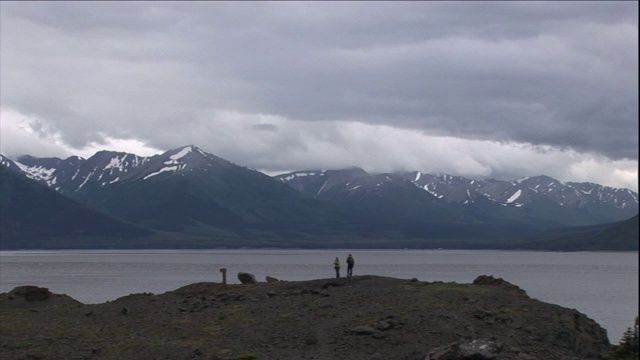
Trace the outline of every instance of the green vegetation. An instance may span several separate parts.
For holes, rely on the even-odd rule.
[[[636,317],[633,326],[627,329],[624,334],[619,344],[614,346],[614,350],[613,355],[610,359],[631,360],[638,360],[640,352],[639,343],[639,322],[638,317]]]

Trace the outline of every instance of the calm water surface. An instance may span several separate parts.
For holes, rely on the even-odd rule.
[[[632,325],[633,319],[638,313],[639,299],[638,254],[633,252],[552,252],[433,250],[117,250],[73,251],[0,251],[0,292],[7,292],[17,286],[35,285],[49,288],[52,292],[66,294],[84,303],[100,303],[133,293],[149,292],[159,294],[196,282],[221,282],[220,268],[227,268],[228,283],[238,283],[237,272],[254,273],[259,281],[264,281],[266,275],[289,281],[334,277],[333,260],[337,255],[343,263],[349,252],[354,255],[356,262],[354,275],[370,274],[405,279],[416,278],[422,281],[436,281],[470,283],[479,275],[491,275],[502,278],[522,288],[532,297],[542,301],[576,309],[595,320],[607,330],[612,343],[617,343],[625,330]]]

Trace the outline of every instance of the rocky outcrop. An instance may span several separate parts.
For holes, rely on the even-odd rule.
[[[485,360],[496,359],[502,351],[503,345],[490,339],[479,339],[467,342],[459,343],[454,343],[431,351],[424,359],[427,360]]]
[[[28,285],[15,288],[4,296],[0,302],[0,307],[10,307],[14,308],[23,307],[40,307],[52,305],[77,305],[82,304],[68,296],[60,294],[54,294],[50,292],[48,288]]]
[[[265,279],[267,283],[274,283],[279,281],[279,279],[269,276],[265,276],[267,277]]]
[[[482,275],[473,280],[473,285],[482,285],[499,286],[502,288],[511,290],[513,291],[520,292],[525,295],[527,293],[519,287],[508,282],[501,278],[495,278],[491,275],[487,276],[488,275]]]
[[[255,277],[253,274],[243,272],[239,272],[237,276],[238,276],[238,280],[243,284],[256,284],[257,282],[256,278]]]
[[[26,301],[30,302],[37,301],[43,301],[49,299],[52,295],[48,288],[44,288],[35,286],[23,286],[15,288],[12,292],[12,294],[19,297],[23,297]]]
[[[525,292],[504,280],[482,275],[471,284],[414,281],[372,276],[355,276],[351,278],[230,285],[218,283],[196,283],[162,294],[131,294],[103,304],[83,305],[67,297],[32,288],[16,288],[12,292],[0,294],[0,359],[46,358],[127,359],[213,359],[226,360],[246,358],[267,359],[361,359],[454,360],[473,359],[517,360],[549,359],[560,360],[599,359],[609,354],[610,346],[605,331],[597,323],[575,310],[531,299]],[[27,301],[26,296],[35,299],[48,299]]]

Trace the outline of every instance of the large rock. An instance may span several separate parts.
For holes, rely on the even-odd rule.
[[[258,282],[257,281],[254,275],[250,273],[240,272],[238,274],[238,278],[241,283],[244,284],[255,284]]]
[[[11,293],[14,295],[22,297],[28,302],[39,301],[43,301],[48,299],[51,297],[52,293],[46,288],[34,286],[22,286],[20,287],[16,287]]]
[[[484,339],[478,339],[470,342],[462,343],[454,343],[447,346],[435,349],[425,358],[428,360],[464,360],[468,359],[485,360],[495,359],[499,355],[502,350],[503,345],[492,340]]]
[[[481,285],[500,286],[507,289],[519,292],[523,294],[527,293],[519,287],[508,282],[501,278],[495,278],[491,275],[479,275],[473,282],[474,285]]]
[[[374,333],[375,331],[375,329],[369,326],[364,325],[360,325],[355,327],[350,330],[351,332],[352,333],[358,335],[370,335]]]
[[[69,305],[73,306],[82,304],[80,302],[64,294],[54,294],[47,288],[29,285],[21,286],[15,288],[8,293],[0,293],[0,309],[5,308],[19,308],[24,307],[28,308],[37,307],[62,306]]]

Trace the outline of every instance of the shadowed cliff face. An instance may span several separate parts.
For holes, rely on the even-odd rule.
[[[215,283],[197,283],[163,294],[133,294],[102,304],[84,305],[66,296],[49,293],[45,290],[22,287],[0,295],[0,358],[63,358],[110,359],[119,358],[152,359],[485,359],[595,359],[608,353],[610,347],[605,331],[598,324],[577,311],[531,299],[524,290],[501,279],[482,275],[471,284],[424,282],[372,276],[357,276],[352,278],[289,282],[275,282],[246,285],[226,285]]]

